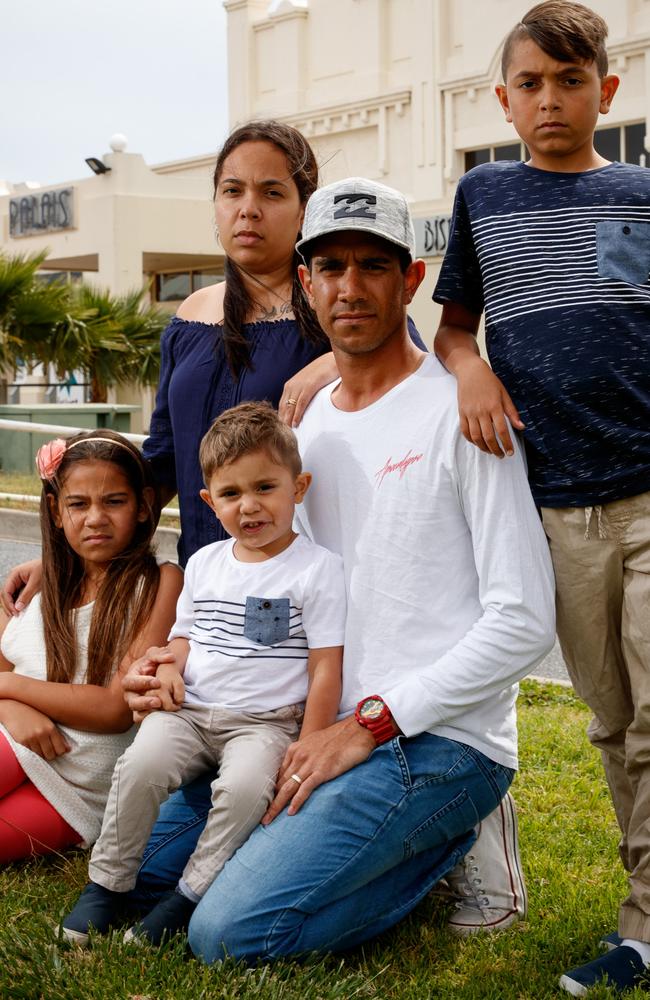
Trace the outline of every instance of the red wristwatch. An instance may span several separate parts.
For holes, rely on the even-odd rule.
[[[372,695],[359,701],[355,713],[355,718],[358,724],[369,730],[373,736],[378,746],[392,739],[396,734],[396,727],[390,710],[380,695]]]

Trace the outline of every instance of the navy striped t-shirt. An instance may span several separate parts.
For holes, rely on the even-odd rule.
[[[517,162],[497,162],[476,167],[461,179],[456,196],[449,246],[433,297],[438,303],[457,302],[478,315],[485,310],[486,342],[491,365],[510,393],[524,421],[531,488],[538,504],[551,507],[596,505],[647,491],[650,481],[650,169],[618,163],[583,173],[548,172]]]

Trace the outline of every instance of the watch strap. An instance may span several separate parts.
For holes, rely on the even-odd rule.
[[[358,704],[355,711],[355,718],[358,723],[365,728],[372,734],[378,747],[393,738],[396,734],[394,721],[388,707],[381,697],[377,695],[373,695],[361,700]],[[361,715],[361,708],[370,699],[378,700],[382,702],[385,707],[377,717],[373,718]]]

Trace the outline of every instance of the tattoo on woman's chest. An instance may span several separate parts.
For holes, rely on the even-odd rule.
[[[273,305],[268,307],[258,305],[254,318],[255,321],[271,322],[280,318],[286,318],[293,315],[293,308],[291,302],[284,302],[279,306]]]

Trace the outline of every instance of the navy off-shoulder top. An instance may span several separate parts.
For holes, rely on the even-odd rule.
[[[198,458],[201,439],[215,418],[225,410],[244,401],[267,400],[277,407],[286,381],[314,359],[329,350],[329,345],[316,345],[305,341],[294,319],[246,324],[241,330],[249,342],[253,368],[244,370],[237,381],[233,378],[225,359],[221,326],[174,317],[161,337],[161,372],[155,407],[150,424],[150,435],[144,443],[143,452],[152,464],[156,481],[163,486],[168,486],[178,494],[181,519],[181,536],[178,548],[179,561],[182,567],[197,549],[228,536],[215,516],[199,496],[203,483]],[[413,340],[421,349],[426,350],[410,318],[409,331]]]

